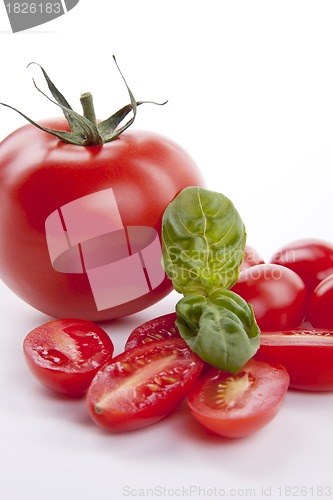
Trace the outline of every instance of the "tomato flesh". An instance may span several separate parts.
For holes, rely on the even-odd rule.
[[[312,291],[307,304],[307,317],[312,326],[316,328],[322,328],[333,329],[333,316],[332,312],[333,306],[333,273],[321,281],[316,288]]]
[[[142,324],[133,330],[129,336],[125,344],[125,350],[127,350],[150,342],[164,340],[172,338],[181,338],[178,329],[175,324],[175,321],[177,317],[176,313],[170,313],[165,315],[157,317]]]
[[[191,351],[182,339],[171,339],[153,342],[128,350],[117,356],[97,373],[91,384],[87,394],[88,410],[92,419],[98,426],[114,432],[119,432],[135,430],[152,424],[162,419],[174,411],[184,399],[192,386],[199,376],[203,366],[202,360]]]
[[[209,372],[197,382],[188,395],[188,405],[191,412],[197,421],[210,431],[218,435],[229,438],[238,438],[247,436],[257,431],[267,424],[275,417],[282,405],[289,383],[289,377],[285,368],[279,364],[269,364],[251,359],[237,375],[215,369]]]
[[[114,347],[110,338],[104,330],[95,324],[86,320],[65,319],[50,321],[32,330],[25,338],[23,344],[23,350],[27,364],[33,375],[46,387],[54,391],[74,397],[80,397],[86,392],[93,378],[97,372],[113,355]]]
[[[244,254],[244,259],[239,269],[241,271],[258,264],[263,264],[265,263],[263,258],[256,249],[249,245],[246,245],[245,248]]]
[[[333,332],[325,329],[297,329],[277,332],[262,332],[260,347],[255,356],[256,359],[268,362],[279,362],[285,366],[290,376],[290,388],[308,391],[333,391]]]

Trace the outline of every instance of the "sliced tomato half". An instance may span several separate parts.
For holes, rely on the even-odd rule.
[[[112,357],[114,349],[113,343],[107,333],[101,328],[91,321],[79,319],[63,319],[50,321],[35,328],[25,337],[23,344],[24,355],[28,366],[35,377],[45,386],[54,391],[74,397],[79,397],[84,395],[97,371]]]
[[[268,362],[279,362],[285,366],[290,376],[290,387],[296,389],[310,391],[333,391],[333,333],[331,330],[319,329],[295,329],[293,330],[284,330],[276,332],[261,332],[261,338],[260,347],[256,354],[256,359]]]
[[[117,356],[97,373],[91,384],[87,394],[88,410],[94,422],[101,427],[115,432],[135,430],[152,424],[172,413],[185,398],[188,392],[199,376],[203,366],[203,361],[187,347],[186,343],[181,339],[170,339],[153,342],[128,350]]]
[[[275,417],[282,405],[289,385],[289,376],[285,368],[281,365],[261,362],[251,359],[237,375],[216,369],[212,370],[198,381],[188,395],[188,406],[195,419],[207,429],[218,435],[229,438],[238,438],[247,436],[257,431],[267,424]]]
[[[175,312],[157,317],[142,324],[133,330],[126,341],[125,350],[126,350],[155,341],[165,340],[173,338],[180,338],[180,335],[175,323],[177,316]]]

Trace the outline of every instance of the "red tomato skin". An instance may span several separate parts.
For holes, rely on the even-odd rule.
[[[248,372],[253,378],[253,389],[249,389],[248,398],[244,396],[239,403],[240,413],[237,408],[238,402],[229,409],[214,409],[209,406],[205,397],[205,393],[214,391],[217,383],[224,383],[226,379],[235,377],[235,375],[215,369],[212,370],[198,380],[189,394],[187,399],[189,408],[195,419],[210,432],[225,438],[244,438],[260,430],[275,418],[283,404],[289,383],[289,376],[285,368],[281,365],[264,363],[251,359],[240,372]]]
[[[184,340],[180,339],[170,339],[153,342],[125,351],[114,358],[97,373],[90,386],[87,395],[88,412],[96,425],[111,432],[128,432],[152,425],[174,412],[186,397],[190,389],[198,378],[203,366],[203,361],[188,348]],[[105,406],[101,411],[97,411],[98,403],[108,393],[114,395],[122,381],[127,381],[127,371],[139,360],[148,360],[151,364],[159,356],[163,356],[163,352],[168,355],[176,356],[177,360],[173,363],[178,367],[177,382],[153,394],[146,394],[147,386],[150,379],[144,380],[143,384],[139,383],[135,377],[135,387],[130,384],[131,394],[120,398],[114,408]],[[184,370],[179,372],[180,366],[184,366]],[[162,372],[157,371],[155,375],[159,376]],[[143,364],[136,373],[140,373]]]
[[[177,316],[175,312],[163,315],[148,321],[140,325],[133,330],[129,336],[125,344],[125,350],[131,349],[154,341],[165,340],[169,338],[180,338],[180,334],[175,324]]]
[[[327,276],[333,272],[333,244],[329,242],[318,239],[309,238],[294,241],[284,246],[273,255],[270,262],[276,264],[282,265],[291,269],[301,277],[306,286],[309,295],[316,286]]]
[[[258,264],[264,264],[265,262],[263,258],[256,249],[249,245],[245,245],[245,254],[244,259],[239,269],[241,271]]]
[[[277,332],[265,332],[261,334],[262,339],[260,347],[255,356],[256,359],[269,363],[281,363],[288,371],[290,378],[290,388],[297,390],[318,392],[333,391],[333,333],[326,330],[315,329],[314,331],[300,329]],[[307,331],[308,335],[317,336],[321,336],[324,342],[313,341],[305,344],[303,339]],[[281,335],[283,342],[276,340],[276,335]],[[328,336],[330,341],[327,341]]]
[[[86,393],[91,382],[98,370],[113,357],[114,347],[112,341],[106,332],[97,325],[87,320],[67,319],[49,321],[33,330],[25,337],[23,344],[24,356],[28,367],[37,380],[48,389],[74,398],[81,397]],[[72,347],[79,356],[79,359],[72,361],[66,357],[66,347]],[[65,363],[58,364],[53,361],[54,357],[65,357]],[[47,350],[44,354],[40,353]]]
[[[311,294],[308,301],[307,308],[307,318],[313,327],[318,328],[322,328],[333,329],[333,273],[321,281]]]
[[[261,330],[275,330],[293,328],[298,327],[304,319],[306,307],[307,295],[305,286],[301,278],[293,271],[285,267],[274,264],[259,264],[251,267],[245,270],[240,272],[239,278],[232,290],[243,298],[252,305],[257,322]]]
[[[45,220],[53,212],[67,203],[103,189],[112,188],[124,226],[148,226],[155,229],[160,236],[162,215],[167,205],[183,188],[193,185],[204,186],[203,177],[193,160],[178,144],[163,136],[151,132],[134,130],[124,132],[118,139],[102,146],[83,147],[67,144],[29,124],[12,133],[0,144],[0,196],[1,200],[0,231],[3,236],[0,242],[0,277],[17,295],[35,308],[52,317],[76,317],[94,321],[107,320],[128,315],[143,309],[162,299],[172,290],[171,282],[167,277],[151,292],[126,303],[98,311],[91,290],[86,273],[71,274],[55,271],[51,263],[45,235]],[[62,118],[42,123],[50,128],[63,129],[67,128]]]

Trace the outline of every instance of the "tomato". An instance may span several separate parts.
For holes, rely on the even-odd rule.
[[[176,313],[170,313],[165,315],[157,317],[142,324],[133,330],[129,336],[125,344],[125,350],[131,349],[135,347],[155,341],[165,340],[171,338],[181,338],[178,329],[175,324],[175,321],[177,317]]]
[[[308,301],[307,308],[307,318],[313,327],[333,329],[333,316],[332,312],[333,304],[333,273],[321,281],[311,294]]]
[[[240,271],[244,270],[255,265],[260,264],[264,264],[264,260],[257,250],[251,246],[247,245],[245,247],[245,254],[244,259],[240,267]]]
[[[94,422],[101,427],[116,432],[135,430],[152,424],[172,413],[181,403],[200,374],[203,363],[187,346],[183,339],[170,339],[150,343],[126,351],[116,357],[98,372],[92,382],[87,394],[88,410]]]
[[[191,412],[197,421],[210,431],[218,435],[229,438],[238,438],[247,436],[257,431],[267,424],[275,417],[282,405],[289,385],[289,376],[285,368],[279,364],[269,364],[251,359],[237,375],[215,369],[208,373],[198,381],[188,395],[188,405]]]
[[[302,279],[306,286],[309,295],[316,286],[327,276],[333,272],[333,244],[319,239],[301,239],[287,244],[274,254],[271,260],[272,263],[285,266],[297,273]]]
[[[116,139],[103,145],[79,146],[67,143],[29,124],[13,132],[0,144],[0,196],[1,200],[0,223],[0,277],[17,295],[35,308],[55,318],[78,317],[95,321],[110,319],[134,313],[151,305],[167,295],[173,288],[162,268],[160,235],[162,215],[169,202],[184,188],[191,185],[203,185],[203,179],[192,158],[177,144],[164,136],[146,131],[127,130]],[[64,130],[69,128],[63,119],[43,122],[46,127]]]
[[[97,372],[113,355],[114,347],[110,338],[104,330],[90,321],[77,319],[64,319],[50,321],[32,330],[25,338],[23,344],[23,350],[27,364],[34,376],[46,387],[54,391],[74,397],[80,397],[86,392],[93,378]]]
[[[296,389],[310,391],[333,391],[333,332],[328,330],[318,329],[297,329],[275,332],[261,332],[261,345],[255,356],[257,359],[268,362],[278,362],[285,366],[290,376],[290,387]]]
[[[293,271],[283,266],[272,264],[260,264],[241,271],[237,283],[233,286],[232,290],[252,305],[256,319],[261,330],[278,330],[282,328],[294,328],[300,325],[305,315],[307,296],[305,285],[300,277]]]

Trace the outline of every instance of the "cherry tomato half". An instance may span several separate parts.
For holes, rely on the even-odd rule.
[[[126,341],[125,350],[127,350],[150,342],[164,340],[172,338],[181,338],[178,329],[175,324],[175,321],[177,317],[176,313],[170,313],[165,315],[157,317],[142,324],[133,330]]]
[[[237,283],[233,286],[232,290],[243,298],[252,305],[257,322],[261,330],[277,330],[281,329],[294,328],[300,325],[305,315],[307,296],[305,285],[300,277],[293,271],[283,266],[272,264],[260,264],[241,271]]]
[[[290,376],[290,388],[309,391],[333,391],[333,331],[317,329],[296,329],[276,332],[262,332],[260,347],[254,358],[267,362],[277,362],[283,364],[287,370]]]
[[[312,292],[309,298],[307,306],[307,317],[312,326],[318,328],[326,328],[333,329],[333,273],[321,281],[318,285]]]
[[[333,244],[319,239],[301,239],[287,244],[275,253],[271,259],[271,263],[282,265],[291,269],[301,277],[306,286],[309,295],[320,281],[333,272]]]
[[[237,375],[215,369],[208,373],[198,381],[188,395],[188,406],[194,417],[208,430],[223,437],[234,438],[244,437],[257,431],[270,422],[276,415],[282,405],[289,383],[289,376],[285,368],[279,364],[269,364],[251,359]]]
[[[90,321],[75,319],[63,319],[48,322],[32,330],[25,338],[23,344],[23,350],[27,364],[33,375],[46,387],[57,392],[76,397],[82,396],[87,390],[96,373],[113,355],[114,347],[110,338],[104,330]]]
[[[264,260],[257,250],[251,246],[247,245],[246,244],[244,253],[245,253],[244,259],[239,269],[241,271],[258,264],[265,264]]]
[[[101,427],[116,432],[135,430],[152,424],[162,419],[174,411],[186,397],[187,393],[199,376],[203,366],[202,360],[193,353],[182,339],[170,339],[153,342],[128,350],[117,356],[97,373],[90,386],[87,394],[88,410],[94,422]]]

